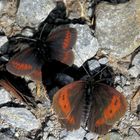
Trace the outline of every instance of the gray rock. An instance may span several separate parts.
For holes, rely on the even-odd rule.
[[[111,132],[113,133],[108,133],[107,135],[103,136],[103,139],[116,140],[123,140],[123,139],[119,133]]]
[[[132,66],[133,65],[128,71],[131,76],[135,78],[139,76],[137,75],[140,75],[140,53],[138,53],[134,58],[132,62]]]
[[[44,128],[43,138],[41,139],[46,140],[48,138],[49,132],[47,130],[46,132]]]
[[[88,66],[90,70],[91,71],[95,70],[95,69],[100,67],[100,63],[96,60],[92,59],[93,60],[88,61]]]
[[[60,135],[60,134],[62,130],[60,123],[58,121],[58,117],[54,115],[53,114],[49,120],[47,120],[46,125],[46,127],[44,129],[43,136],[43,140],[49,139],[48,138],[49,133],[51,135],[49,136],[53,136],[58,139],[59,139]],[[52,114],[54,112],[51,111],[50,113]]]
[[[54,127],[54,123],[51,122],[53,121],[48,121],[48,123],[47,124],[50,131],[53,131]]]
[[[8,108],[6,107],[2,107],[4,108],[0,108],[0,115],[1,119],[10,124],[14,127],[20,128],[26,130],[26,131],[30,131],[34,129],[38,129],[41,125],[39,121],[39,120],[36,119],[31,112],[24,108],[16,108],[12,107]]]
[[[132,65],[139,66],[140,68],[140,51],[134,58],[132,62]]]
[[[17,140],[13,138],[11,138],[7,136],[2,133],[0,133],[0,140]]]
[[[133,87],[129,86],[124,86],[123,88],[123,92],[125,96],[133,95]]]
[[[34,31],[30,28],[25,28],[27,29],[22,30],[21,34],[24,36],[31,37],[33,37],[34,33]]]
[[[122,76],[116,76],[114,82],[118,84],[122,87],[125,85],[126,85],[127,81],[126,77]]]
[[[99,46],[97,39],[92,36],[91,31],[87,25],[73,25],[71,26],[76,28],[78,32],[78,36],[75,49],[74,48],[75,55],[75,59],[74,64],[78,65],[79,66],[80,66],[88,59],[92,57],[97,53]]]
[[[0,47],[5,44],[8,40],[6,36],[0,36]]]
[[[98,134],[94,133],[87,133],[86,136],[87,140],[97,139],[98,138]]]
[[[0,104],[3,104],[8,102],[11,101],[11,98],[9,94],[6,90],[2,89],[0,89]]]
[[[114,5],[109,4],[104,2],[99,4],[96,8],[96,24],[95,37],[96,35],[98,41],[101,46],[101,48],[108,50],[113,58],[118,59],[119,59],[126,56],[134,51],[140,44],[140,24],[139,20],[140,8],[140,1],[138,0],[131,0],[131,1],[124,4]]]
[[[20,0],[20,3],[16,18],[16,20],[17,24],[21,26],[21,27],[30,26],[37,26],[41,21],[45,19],[50,12],[55,6],[54,2],[51,0],[39,0],[41,1],[36,0],[32,1],[26,0]]]
[[[123,92],[123,90],[121,86],[117,86],[116,89],[117,90],[120,92]]]
[[[135,78],[139,76],[137,75],[140,75],[140,51],[134,58],[132,62],[133,68],[132,66],[129,70],[129,74],[133,77]]]
[[[25,137],[20,137],[20,140],[33,140]]]
[[[66,129],[65,129],[61,131],[60,134],[60,139],[62,139],[67,136],[68,133]]]
[[[34,82],[30,82],[28,85],[28,86],[31,90],[33,92],[36,88],[36,84]]]
[[[0,1],[0,13],[3,9],[5,4],[4,2],[6,1]]]
[[[125,140],[139,140],[140,138],[140,136],[136,135],[138,136],[133,135],[131,136],[130,136],[124,139]]]
[[[138,135],[140,127],[139,128],[135,128],[135,126],[133,130],[133,126],[130,130],[129,128],[129,135],[124,139],[127,140],[139,140],[140,138],[139,133]],[[138,124],[137,123],[137,125],[138,125]]]
[[[139,74],[140,76],[140,66],[135,66],[131,67],[128,71],[128,72],[133,78],[137,78],[138,76]]]
[[[1,122],[0,123],[0,131],[1,129],[5,129],[9,128],[9,125],[5,123]],[[0,119],[0,121],[1,121],[1,120]]]
[[[73,132],[68,132],[68,135],[62,140],[82,140],[84,137],[86,132],[85,131],[85,130],[80,127],[80,129],[72,131]]]
[[[56,140],[56,138],[52,136],[51,136],[46,139],[50,140]],[[45,139],[44,138],[44,140],[45,140]]]
[[[106,57],[102,57],[104,58],[99,59],[99,63],[103,65],[107,64],[108,63],[108,59]]]

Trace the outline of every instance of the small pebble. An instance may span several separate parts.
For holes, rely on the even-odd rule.
[[[96,70],[95,69],[100,67],[100,65],[98,61],[93,59],[89,61],[88,60],[88,64],[90,71]]]
[[[22,30],[21,34],[24,36],[31,37],[35,34],[32,32],[34,32],[31,28],[27,28],[23,30]]]
[[[6,90],[2,89],[0,89],[0,104],[3,104],[11,101],[11,99],[10,95]]]
[[[98,134],[94,133],[87,133],[86,135],[86,139],[89,140],[96,139],[98,136]]]
[[[69,131],[67,137],[64,138],[64,140],[82,140],[84,138],[85,134],[86,133],[84,129],[80,127],[80,129],[70,132]]]
[[[134,78],[135,78],[139,77],[137,76],[140,75],[140,68],[138,66],[134,66],[132,67],[128,70],[128,71],[130,75]]]
[[[8,40],[6,36],[0,36],[0,49],[1,47],[1,46],[5,44]]]
[[[107,64],[108,63],[108,59],[106,57],[102,57],[104,58],[99,59],[99,63],[103,65]]]

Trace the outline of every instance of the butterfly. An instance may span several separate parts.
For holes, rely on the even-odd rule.
[[[127,103],[125,97],[119,92],[114,88],[106,84],[104,84],[100,82],[95,82],[92,77],[88,78],[87,78],[73,82],[63,87],[57,91],[53,98],[53,107],[55,111],[62,126],[63,127],[70,131],[80,128],[80,126],[84,126],[84,127],[88,128],[89,131],[98,133],[99,134],[103,134],[107,133],[109,129],[113,126],[113,124],[117,121],[123,116],[125,112],[127,107]]]
[[[72,49],[76,42],[77,34],[77,32],[75,28],[66,27],[64,28],[58,28],[53,31],[49,34],[48,39],[44,42],[40,41],[42,40],[38,40],[35,42],[30,42],[30,45],[27,45],[27,43],[22,43],[18,45],[21,45],[26,44],[28,47],[17,53],[12,57],[6,65],[6,67],[7,71],[17,76],[27,75],[31,77],[33,80],[37,81],[41,81],[42,79],[42,74],[41,69],[44,64],[48,61],[52,60],[56,60],[67,65],[72,65],[74,60],[74,55]]]

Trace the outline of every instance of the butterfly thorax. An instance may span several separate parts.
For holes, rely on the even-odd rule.
[[[46,45],[45,43],[40,40],[36,40],[38,41],[34,44],[33,45],[33,46],[35,49],[34,53],[35,51],[35,55],[37,55],[38,59],[44,62],[48,61],[50,57],[49,53],[49,49]]]

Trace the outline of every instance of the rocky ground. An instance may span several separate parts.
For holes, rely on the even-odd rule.
[[[92,8],[91,6],[92,0],[63,0],[66,4],[69,14],[69,18],[78,18],[81,16],[81,12],[86,18],[90,18],[87,23],[83,25],[77,24],[69,26],[76,28],[78,32],[78,37],[74,51],[75,53],[75,64],[80,67],[86,60],[96,55],[99,60],[91,60],[89,63],[89,68],[94,69],[103,64],[109,65],[114,70],[115,76],[114,84],[116,85],[116,89],[123,93],[128,102],[128,107],[124,117],[112,127],[112,131],[108,132],[106,135],[100,136],[94,133],[87,132],[82,128],[72,132],[68,132],[64,129],[62,129],[60,124],[58,123],[57,118],[51,108],[51,102],[46,98],[41,100],[43,101],[37,104],[37,108],[31,108],[11,96],[6,90],[1,87],[0,90],[0,140],[58,140],[109,140],[140,140],[140,66],[140,54],[139,50],[140,40],[140,0],[130,0],[129,2],[121,4],[113,4],[106,2],[102,2],[98,4],[95,10],[95,18],[92,18]],[[26,0],[0,0],[0,32],[4,32],[5,35],[0,36],[0,47],[7,42],[7,36],[12,36],[21,32],[21,31],[26,25],[37,29],[38,25],[43,21],[55,6],[56,0],[36,0],[32,1]],[[32,91],[35,96],[36,90],[35,84],[32,81],[28,86]],[[91,25],[96,20],[95,28]]]

